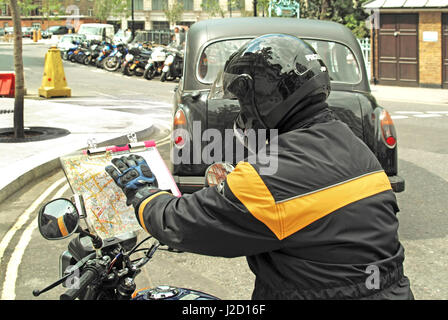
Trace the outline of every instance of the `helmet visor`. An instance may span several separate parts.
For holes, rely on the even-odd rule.
[[[235,95],[228,90],[227,89],[230,83],[232,83],[239,75],[235,74],[227,73],[223,71],[220,71],[217,76],[217,77],[212,86],[210,91],[209,98],[213,100],[218,99],[225,99],[236,100],[237,98]]]

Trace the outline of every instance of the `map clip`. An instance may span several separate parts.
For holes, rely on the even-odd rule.
[[[127,134],[127,137],[130,143],[136,143],[138,142],[136,133],[135,132],[131,132]]]

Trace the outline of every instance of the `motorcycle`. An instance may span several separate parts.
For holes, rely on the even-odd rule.
[[[77,56],[76,59],[78,63],[86,65],[90,64],[90,59],[91,53],[90,44],[88,43],[83,43]]]
[[[71,56],[73,55],[74,51],[78,49],[78,44],[74,43],[73,44],[70,48],[66,49],[68,50],[61,51],[61,53],[62,59],[70,61]]]
[[[151,57],[148,61],[147,65],[145,66],[145,70],[142,76],[148,80],[152,80],[155,76],[160,75],[162,74],[162,70],[166,59],[166,52],[165,48],[161,47],[155,47],[152,52]]]
[[[170,50],[164,63],[160,80],[163,82],[167,80],[174,80],[178,78],[182,77],[183,67],[183,52],[174,48]]]
[[[125,60],[122,65],[122,73],[129,76],[136,75],[140,76],[144,74],[145,68],[150,57],[153,51],[138,48],[133,48],[129,50],[129,53],[125,56]]]
[[[101,42],[93,40],[95,41],[91,41],[88,49],[86,52],[86,56],[83,62],[84,62],[85,65],[90,65],[95,63],[97,61],[96,60],[100,54],[102,49],[100,45],[100,43]]]
[[[114,49],[109,56],[105,59],[104,63],[104,67],[107,71],[111,71],[112,72],[117,70],[120,68],[123,61],[125,57],[128,53],[128,50],[125,44],[119,44],[116,46],[114,46]]]
[[[110,43],[104,42],[100,53],[96,60],[96,66],[99,68],[103,68],[103,65],[104,61],[109,55],[112,51],[112,46]]]
[[[82,228],[80,222],[87,217],[82,195],[75,194],[71,200],[61,198],[50,201],[40,208],[38,218],[39,231],[44,238],[50,240],[56,240],[68,238],[74,233],[78,233],[77,237],[71,240],[68,246],[68,250],[62,253],[59,259],[59,271],[61,278],[42,290],[33,290],[33,296],[38,296],[60,285],[69,290],[59,296],[61,300],[130,300],[220,300],[216,297],[200,291],[168,285],[148,289],[136,290],[135,278],[142,271],[142,267],[148,263],[162,244],[149,236],[137,243],[137,237],[135,233],[131,232],[108,239],[102,239],[91,230],[85,220],[87,228]],[[233,171],[233,166],[227,164],[219,163],[209,167],[206,173],[206,187],[221,183],[229,172]],[[130,257],[139,252],[143,252],[143,257],[134,260]],[[154,241],[149,247],[141,248],[142,244],[150,240]]]

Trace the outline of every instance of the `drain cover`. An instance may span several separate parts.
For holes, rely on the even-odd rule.
[[[24,127],[24,132],[25,138],[14,138],[14,128],[0,128],[0,143],[13,143],[30,142],[47,140],[62,137],[71,133],[66,129],[47,127]]]

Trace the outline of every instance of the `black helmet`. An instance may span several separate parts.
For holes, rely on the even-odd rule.
[[[226,63],[222,75],[222,92],[224,97],[239,99],[241,110],[235,122],[236,126],[241,129],[272,129],[281,127],[285,119],[295,115],[308,105],[304,100],[312,98],[314,104],[325,101],[330,93],[330,79],[327,68],[321,58],[309,44],[294,36],[282,34],[268,34],[254,39],[248,42],[230,57]]]

